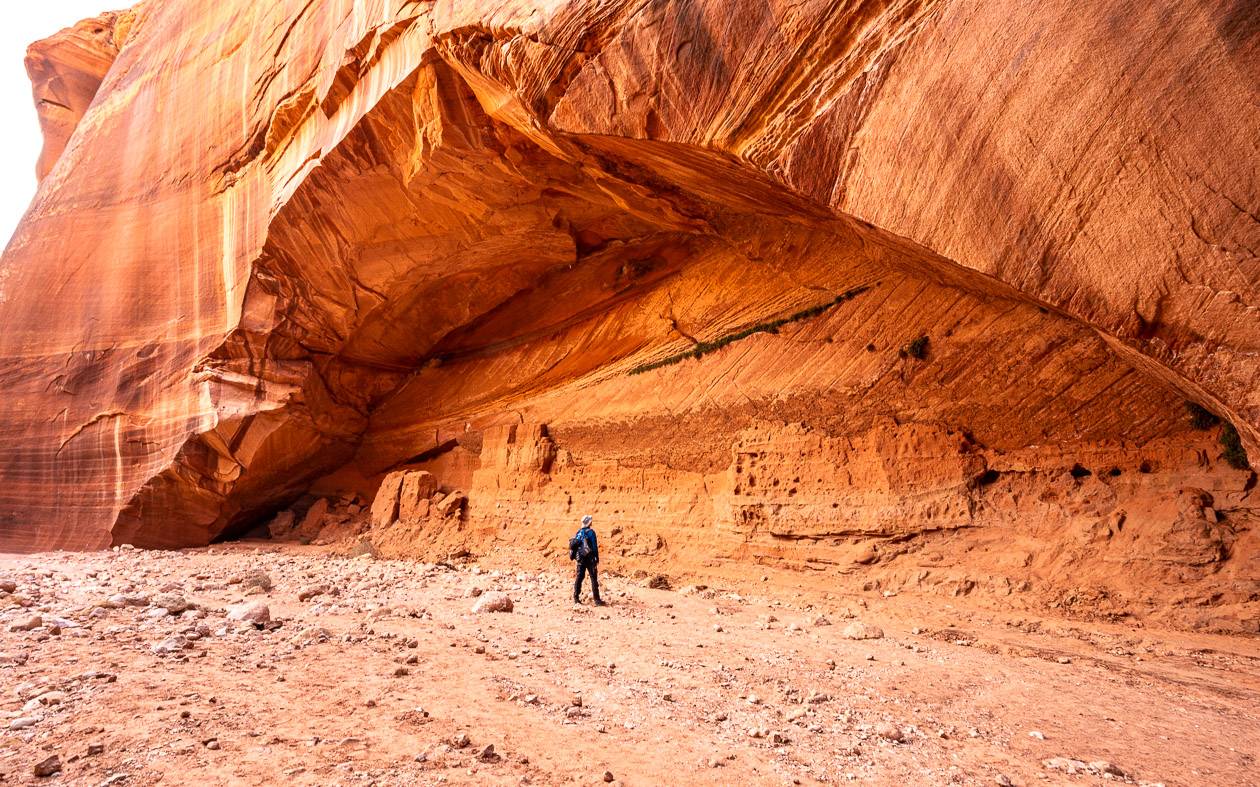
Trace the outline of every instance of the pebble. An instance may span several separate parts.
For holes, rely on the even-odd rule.
[[[611,771],[605,771],[603,775],[603,781],[607,783],[611,783],[615,778]]]
[[[31,716],[24,716],[12,720],[7,727],[11,730],[17,730],[26,729],[32,727],[40,721],[39,717]]]

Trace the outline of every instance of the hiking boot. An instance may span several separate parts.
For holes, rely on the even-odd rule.
[[[573,600],[573,604],[576,605],[581,605],[581,601],[580,598],[575,597]]]
[[[594,605],[598,607],[606,606],[606,603],[601,600],[596,599],[598,600],[595,600]]]

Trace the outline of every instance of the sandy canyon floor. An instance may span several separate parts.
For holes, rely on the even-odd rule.
[[[341,557],[313,547],[239,543],[204,550],[0,556],[0,784],[622,784],[626,785],[751,784],[1260,784],[1260,641],[1008,615],[935,599],[865,594],[814,597],[783,592],[754,574],[745,588],[663,589],[606,572],[604,608],[571,605],[567,567],[523,574],[510,553],[459,566]],[[512,612],[472,611],[498,591],[513,599]]]

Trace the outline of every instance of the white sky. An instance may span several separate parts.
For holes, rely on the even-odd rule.
[[[0,244],[6,245],[34,195],[36,184],[34,167],[43,143],[23,62],[27,45],[87,17],[130,6],[129,0],[11,0],[6,5],[0,25],[0,104],[7,119],[0,126]]]

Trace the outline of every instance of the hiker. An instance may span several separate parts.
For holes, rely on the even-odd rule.
[[[592,594],[596,606],[605,606],[600,597],[597,573],[597,567],[599,560],[597,538],[592,526],[593,516],[587,515],[581,519],[582,526],[570,541],[570,555],[572,560],[576,561],[576,576],[573,599],[575,604],[579,604],[584,576],[589,572]]]

